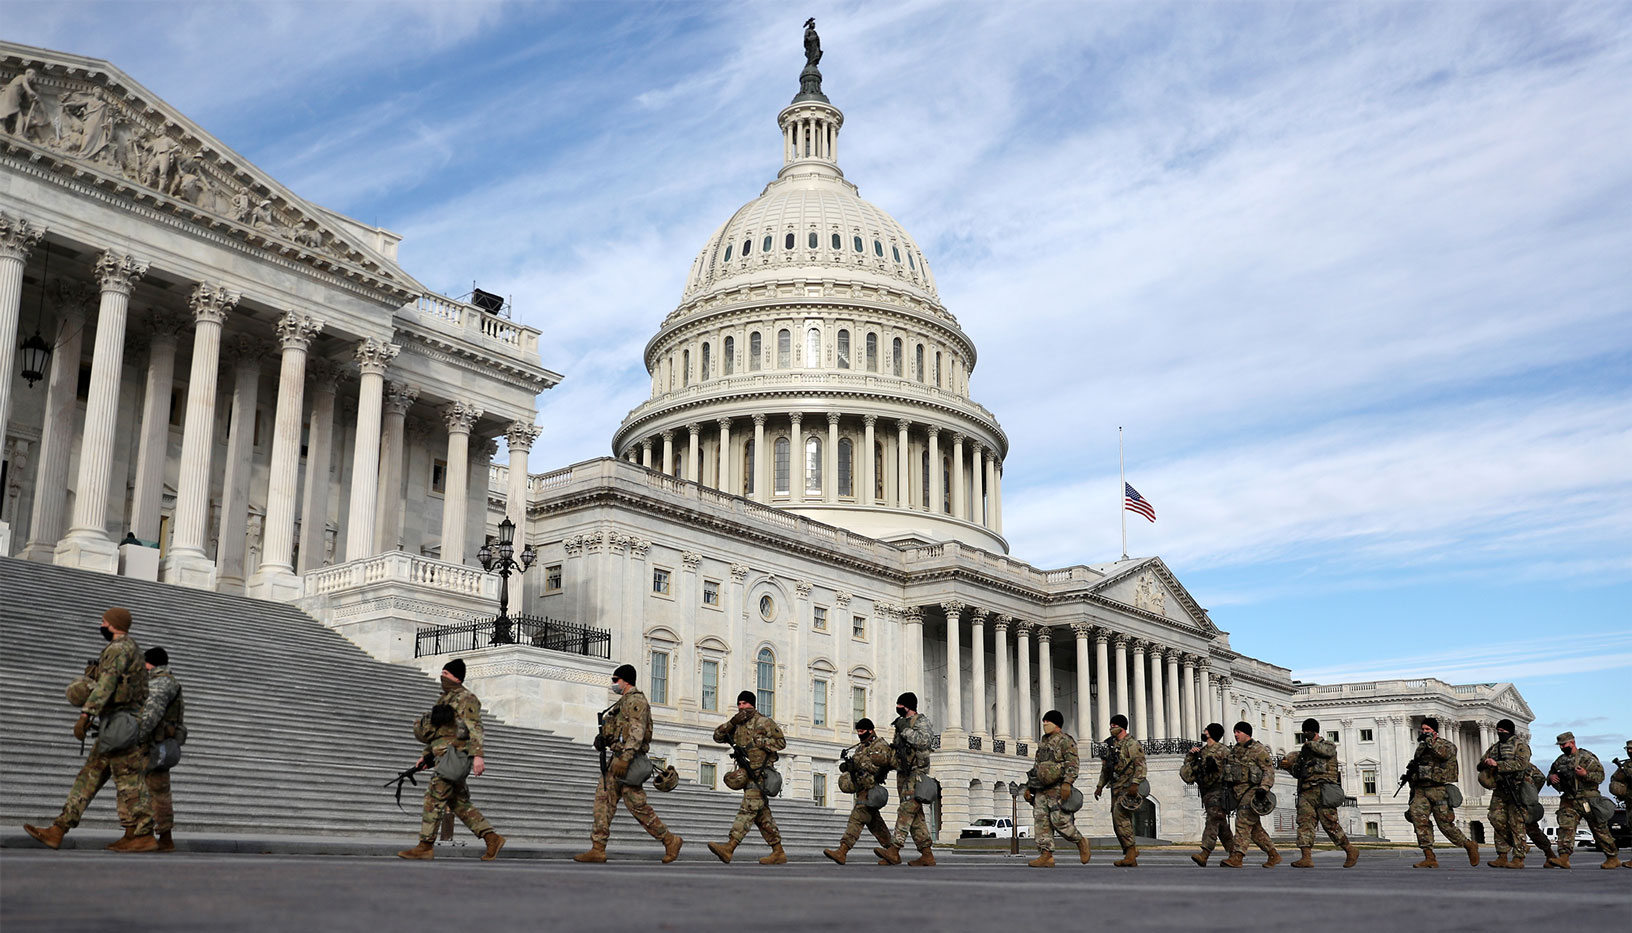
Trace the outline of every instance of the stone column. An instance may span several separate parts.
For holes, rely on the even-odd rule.
[[[996,729],[994,737],[995,741],[1008,741],[1013,737],[1010,713],[1010,678],[1008,636],[1010,625],[1009,617],[994,615],[993,624],[996,653]]]
[[[1111,712],[1111,693],[1108,658],[1108,647],[1111,637],[1110,633],[1101,628],[1096,628],[1094,632],[1095,648],[1095,681],[1098,685],[1099,699],[1095,706],[1096,718],[1096,731],[1093,737],[1098,740],[1104,740],[1108,735]]]
[[[1090,665],[1088,642],[1092,627],[1081,623],[1072,625],[1075,647],[1076,673],[1076,686],[1078,702],[1078,714],[1076,728],[1076,736],[1081,743],[1091,741],[1093,737],[1092,725]]]
[[[753,500],[762,503],[770,502],[771,492],[769,487],[770,465],[775,454],[766,447],[765,425],[767,416],[762,413],[752,415],[754,427],[753,468],[754,481]]]
[[[972,440],[971,453],[971,495],[969,513],[969,520],[979,525],[985,526],[985,515],[982,480],[984,455],[982,445],[977,441]]]
[[[299,543],[299,572],[304,573],[324,566],[325,560],[336,391],[342,371],[329,360],[319,358],[307,360],[306,373],[310,382],[311,406],[308,418],[308,434]]]
[[[518,550],[527,543],[527,510],[529,489],[528,472],[530,450],[541,433],[541,427],[528,421],[515,421],[509,427],[505,435],[509,456],[506,496],[506,515],[516,527],[515,540],[518,544]]]
[[[1016,686],[1019,709],[1018,714],[1017,741],[1034,745],[1037,728],[1032,703],[1030,664],[1032,624],[1014,619],[1014,625],[1017,635],[1016,657],[1017,661]],[[935,460],[932,455],[932,476],[935,471]]]
[[[1198,666],[1199,685],[1198,689],[1197,728],[1202,728],[1214,721],[1214,713],[1213,694],[1210,678],[1210,671],[1208,662],[1203,658]],[[1222,722],[1222,716],[1215,720]]]
[[[466,535],[467,502],[469,493],[468,475],[470,455],[470,431],[483,414],[481,409],[467,402],[456,401],[441,409],[448,430],[447,471],[444,495],[441,544],[441,559],[456,564],[467,563]]]
[[[806,463],[804,445],[801,430],[802,415],[798,412],[790,413],[790,463],[792,467],[790,471],[790,500],[794,502],[802,502],[805,496],[806,476]]]
[[[1116,683],[1115,694],[1116,703],[1113,712],[1129,717],[1131,726],[1132,720],[1129,702],[1128,677],[1128,647],[1130,639],[1123,635],[1118,634],[1113,636],[1115,651],[1115,679]]]
[[[221,337],[224,321],[239,299],[239,295],[223,287],[200,284],[194,290],[189,301],[196,320],[187,409],[185,417],[173,535],[169,550],[160,568],[163,581],[201,589],[214,589],[216,581],[216,564],[204,552],[208,535],[212,448],[214,444],[214,416]]]
[[[1199,730],[1205,723],[1197,723],[1196,692],[1195,688],[1196,674],[1196,657],[1186,653],[1183,657],[1182,694],[1179,700],[1182,711],[1181,727],[1183,736],[1193,738],[1199,735]]]
[[[216,584],[224,592],[242,593],[244,588],[249,504],[249,483],[251,470],[255,414],[257,410],[262,361],[268,354],[265,346],[255,338],[239,335],[227,340],[221,354],[233,366],[234,380],[229,428],[225,454],[216,555]]]
[[[716,485],[721,491],[731,495],[740,495],[741,489],[732,482],[733,460],[731,446],[731,418],[721,418],[716,421],[719,428],[719,446],[717,462]]]
[[[1166,738],[1166,725],[1163,666],[1165,649],[1161,646],[1152,644],[1149,649],[1148,657],[1150,668],[1149,678],[1150,692],[1150,719],[1146,727],[1149,739]]]
[[[1234,720],[1228,700],[1228,693],[1233,679],[1227,674],[1221,674],[1218,680],[1218,704],[1221,725],[1223,724],[1227,734],[1232,730]]]
[[[350,502],[347,519],[346,540],[346,561],[366,559],[375,555],[374,529],[378,498],[378,461],[384,374],[400,351],[400,346],[368,338],[357,344],[355,355],[359,368],[358,410],[355,424]],[[457,468],[451,461],[447,468],[450,474]],[[465,463],[462,456],[457,463]]]
[[[1039,720],[1042,713],[1054,708],[1054,696],[1051,645],[1053,630],[1049,626],[1038,624],[1036,628],[1038,655],[1038,712]]]
[[[663,472],[667,475],[673,475],[674,469],[674,431],[670,429],[662,432],[663,450],[662,460]]]
[[[686,478],[692,482],[701,484],[702,480],[700,469],[700,440],[701,426],[698,422],[686,425],[689,437],[686,467]]]
[[[87,311],[97,302],[97,288],[89,282],[69,283],[58,279],[55,283],[54,298],[58,327],[47,385],[44,420],[37,464],[28,541],[20,556],[26,559],[47,563],[52,562],[58,540],[62,537],[68,489],[69,459],[77,417],[77,389]]]
[[[955,518],[966,519],[968,514],[965,502],[963,447],[966,435],[956,431],[953,435],[952,470],[951,480],[953,485],[951,495],[952,513]]]
[[[943,514],[942,468],[938,440],[939,428],[933,424],[927,427],[928,435],[929,475],[929,512],[936,515]],[[1026,734],[1022,728],[1022,735]]]
[[[0,211],[0,351],[0,412],[0,444],[4,441],[9,423],[11,391],[18,345],[17,337],[24,272],[28,255],[44,236],[46,229],[25,219]]]
[[[971,695],[974,720],[971,731],[985,740],[990,738],[987,723],[984,638],[984,620],[989,613],[976,608],[971,614],[971,630],[970,645],[972,652]],[[984,747],[990,750],[989,742],[983,742]]]
[[[1132,669],[1133,686],[1129,713],[1129,727],[1136,737],[1147,739],[1152,738],[1149,734],[1150,725],[1148,700],[1149,696],[1146,674],[1146,651],[1147,645],[1143,640],[1133,639],[1130,645],[1132,655],[1130,664]]]
[[[404,479],[406,416],[420,394],[419,387],[388,380],[384,385],[378,478],[378,487],[382,494],[378,498],[375,522],[375,548],[382,553],[399,549],[402,543],[403,523],[403,503],[401,497]]]
[[[156,310],[148,319],[150,335],[147,374],[140,425],[135,485],[133,492],[131,530],[140,540],[153,541],[159,537],[164,474],[168,457],[169,417],[178,336],[191,321],[185,316]]]
[[[910,422],[906,420],[897,420],[898,437],[897,442],[897,486],[895,499],[896,507],[904,510],[909,507],[910,488],[909,477],[909,432]]]
[[[641,465],[647,469],[651,469],[653,465],[653,441],[649,438],[645,438],[640,441],[641,449]]]
[[[81,441],[72,523],[66,536],[57,543],[53,554],[55,564],[110,573],[118,571],[118,545],[107,537],[107,504],[111,474],[112,450],[118,407],[128,300],[136,281],[147,271],[148,265],[127,255],[104,251],[94,266],[101,291],[89,393]],[[77,390],[78,372],[73,373]]]
[[[993,511],[994,515],[993,530],[998,534],[1002,535],[1002,464],[994,459],[994,474],[992,486],[993,494]]]
[[[997,506],[996,461],[995,451],[988,451],[985,461],[985,492],[989,500],[985,518],[985,526],[997,533],[1001,533],[999,528]]]
[[[948,665],[947,670],[945,731],[952,733],[963,733],[963,722],[961,704],[961,652],[960,639],[961,616],[964,606],[960,601],[945,601],[941,605],[946,617],[947,633],[946,638]]]
[[[927,693],[924,688],[923,617],[922,609],[918,607],[906,607],[901,614],[904,645],[905,675],[906,689],[918,692],[921,698]],[[928,702],[925,697],[920,704],[927,708]]]
[[[1189,736],[1189,732],[1183,731],[1182,714],[1184,706],[1181,696],[1180,663],[1180,653],[1175,649],[1168,649],[1166,655],[1167,673],[1166,686],[1167,694],[1165,698],[1167,718],[1167,737]]]
[[[863,450],[858,453],[862,486],[857,497],[858,503],[868,505],[876,504],[875,490],[877,489],[877,479],[875,471],[875,431],[877,416],[869,414],[863,416],[864,428]]]
[[[307,350],[325,325],[311,316],[291,311],[281,317],[274,331],[281,347],[280,372],[272,443],[262,558],[247,591],[254,597],[290,602],[302,595],[300,578],[295,573],[293,560],[295,505],[298,483]],[[401,415],[395,415],[396,434],[394,455],[395,483],[387,487],[395,498],[400,487],[401,455]],[[406,409],[399,397],[393,411]]]
[[[823,502],[832,503],[837,502],[838,482],[838,451],[840,414],[836,412],[827,412],[828,434],[824,455]],[[856,477],[854,456],[852,460],[852,485]]]

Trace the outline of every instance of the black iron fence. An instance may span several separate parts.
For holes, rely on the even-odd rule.
[[[496,617],[467,622],[421,628],[416,635],[415,658],[470,651],[502,644],[516,644],[610,660],[611,650],[611,631],[580,624],[542,617],[516,615],[501,623]]]

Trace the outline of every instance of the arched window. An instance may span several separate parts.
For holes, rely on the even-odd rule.
[[[745,258],[750,254],[752,245],[752,239],[746,239],[742,248],[741,255]]]
[[[805,490],[807,494],[821,494],[823,488],[822,465],[822,444],[820,438],[811,435],[805,442],[806,473]]]
[[[763,237],[762,248],[762,252],[771,252],[774,237],[768,234]]]
[[[774,654],[768,646],[760,649],[757,656],[757,698],[756,709],[763,715],[774,718],[775,707],[776,664]]]
[[[807,331],[805,346],[805,367],[812,368],[820,366],[822,361],[821,344],[821,330],[816,327],[809,327]]]
[[[942,512],[949,514],[951,513],[951,473],[950,464],[951,462],[949,457],[943,457],[943,480],[942,487],[943,493]]]
[[[790,453],[789,441],[787,437],[777,437],[774,448],[774,493],[780,495],[785,495],[789,493]]]
[[[868,333],[866,336],[866,367],[869,372],[878,372],[878,339],[876,333]]]
[[[921,382],[925,382],[925,347],[921,344],[916,345],[915,364],[915,370],[914,374],[917,381]]]
[[[875,440],[874,453],[874,486],[873,495],[876,500],[883,500],[885,496],[885,470],[884,447],[882,440]]]
[[[682,351],[682,386],[689,386],[690,366],[690,353],[688,349]]]
[[[850,333],[848,329],[840,329],[837,334],[837,369],[850,369]]]
[[[903,343],[901,338],[894,338],[892,345],[892,361],[893,375],[899,377],[903,377]]]
[[[733,244],[727,244],[724,255],[724,261],[728,262],[732,259]]]
[[[701,365],[700,378],[703,382],[709,380],[711,376],[711,348],[709,342],[703,342],[701,346]]]
[[[777,344],[777,367],[784,369],[789,368],[791,364],[791,332],[785,328],[778,331]]]
[[[860,253],[864,252],[864,247],[862,239],[858,236],[853,236],[853,248],[855,252]]]
[[[669,377],[668,381],[669,385],[669,391],[673,391],[676,386],[675,359],[672,355],[667,358],[667,365]]]
[[[907,254],[907,258],[910,269],[916,270],[916,265],[913,258],[913,255],[909,249]]]
[[[723,376],[731,376],[734,371],[734,358],[735,350],[734,337],[728,336],[724,338],[721,363],[721,371]]]
[[[876,237],[873,243],[875,251],[875,255],[880,258],[882,258],[884,254],[881,242]]]
[[[831,236],[831,245],[834,250],[842,250],[842,238],[840,234],[834,231]]]
[[[942,385],[941,376],[942,378],[942,355],[940,351],[936,351],[934,357],[934,368],[932,374],[934,384],[938,387]]]
[[[795,242],[795,236],[791,231],[785,235],[785,249],[790,250],[794,248]]]
[[[756,479],[754,442],[752,438],[745,441],[742,468],[742,496],[752,496],[755,492],[755,483]]]
[[[854,496],[853,471],[853,441],[847,437],[840,439],[838,446],[838,495],[848,497]]]
[[[761,370],[762,352],[762,340],[761,335],[757,330],[750,334],[748,366],[748,371],[757,371]]]
[[[808,235],[808,248],[813,249],[818,248],[819,242],[818,234],[814,231],[810,231]]]
[[[921,507],[927,510],[929,507],[929,493],[930,463],[927,447],[922,451],[921,458],[922,466],[921,503]]]
[[[891,250],[894,260],[897,264],[901,264],[901,255],[898,247],[892,245]]]

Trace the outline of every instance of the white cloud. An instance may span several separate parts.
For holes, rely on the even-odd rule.
[[[1327,683],[1425,677],[1430,676],[1454,683],[1500,682],[1559,675],[1575,675],[1632,668],[1632,632],[1577,635],[1567,639],[1552,637],[1461,647],[1456,650],[1385,659],[1329,667],[1294,670],[1294,677],[1312,683]]]

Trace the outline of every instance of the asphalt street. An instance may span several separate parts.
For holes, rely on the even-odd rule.
[[[886,930],[915,931],[1031,929],[1245,929],[1305,933],[1335,930],[1505,930],[1567,927],[1573,933],[1632,930],[1632,870],[1600,871],[1594,863],[1570,871],[1474,869],[1444,857],[1439,871],[1411,870],[1415,852],[1368,852],[1357,868],[1341,870],[1339,853],[1321,853],[1314,870],[1258,869],[1256,856],[1242,869],[1197,868],[1178,852],[1146,855],[1137,869],[1115,869],[1112,854],[1096,852],[1094,862],[1038,871],[1001,856],[948,855],[936,868],[880,867],[860,858],[843,867],[819,860],[772,867],[685,859],[668,867],[641,860],[587,867],[566,861],[446,859],[416,864],[388,858],[190,854],[123,856],[94,852],[7,850],[0,857],[0,925],[7,931],[288,931],[445,929],[502,930]]]

